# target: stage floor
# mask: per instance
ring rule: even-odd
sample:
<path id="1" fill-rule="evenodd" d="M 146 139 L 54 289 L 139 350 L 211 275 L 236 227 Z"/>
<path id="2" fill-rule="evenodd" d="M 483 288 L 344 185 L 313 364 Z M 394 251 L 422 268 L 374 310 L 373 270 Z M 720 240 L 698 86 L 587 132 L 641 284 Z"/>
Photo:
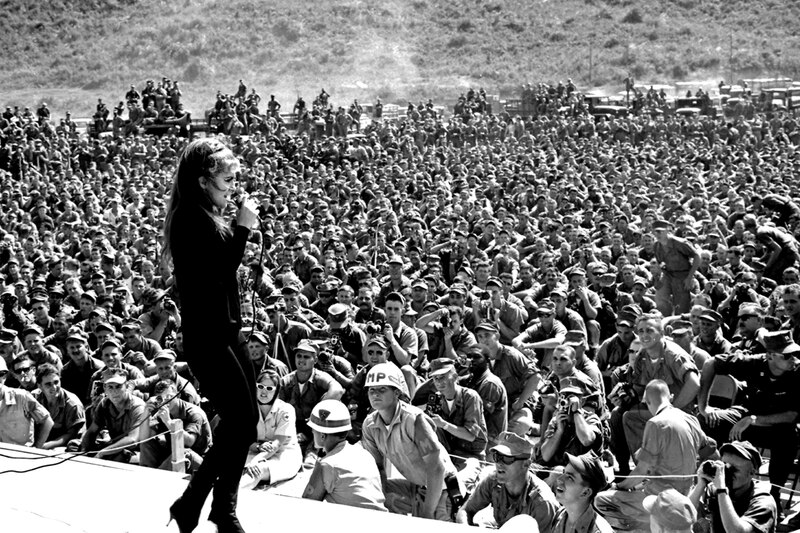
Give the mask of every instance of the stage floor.
<path id="1" fill-rule="evenodd" d="M 9 473 L 0 474 L 0 512 L 3 532 L 94 533 L 145 533 L 178 532 L 176 523 L 167 527 L 168 507 L 181 493 L 186 484 L 186 477 L 175 473 L 91 459 L 82 457 L 62 464 L 21 474 Z M 238 514 L 246 532 L 272 531 L 283 526 L 295 528 L 302 527 L 301 531 L 351 532 L 359 524 L 381 531 L 412 530 L 416 533 L 464 531 L 466 526 L 432 521 L 283 496 L 269 491 L 258 490 L 240 492 Z M 59 462 L 47 452 L 0 443 L 0 470 L 23 470 Z M 200 533 L 217 531 L 211 522 L 202 522 L 196 531 Z M 209 503 L 201 516 L 207 516 Z"/>

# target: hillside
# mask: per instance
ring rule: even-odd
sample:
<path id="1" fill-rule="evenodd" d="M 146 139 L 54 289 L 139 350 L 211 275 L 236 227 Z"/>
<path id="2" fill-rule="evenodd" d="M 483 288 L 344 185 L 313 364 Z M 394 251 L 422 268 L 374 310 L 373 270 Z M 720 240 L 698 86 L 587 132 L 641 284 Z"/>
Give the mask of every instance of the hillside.
<path id="1" fill-rule="evenodd" d="M 640 82 L 678 81 L 688 79 L 728 79 L 732 69 L 734 78 L 800 74 L 799 2 L 775 0 L 335 0 L 324 2 L 273 0 L 50 0 L 43 2 L 0 0 L 0 38 L 4 52 L 0 58 L 2 104 L 32 105 L 46 98 L 53 107 L 72 107 L 75 113 L 88 112 L 96 97 L 118 102 L 131 82 L 141 86 L 145 79 L 165 76 L 182 81 L 189 105 L 196 110 L 210 103 L 217 88 L 232 93 L 241 77 L 265 97 L 272 92 L 289 108 L 300 91 L 308 100 L 323 87 L 340 103 L 355 96 L 371 102 L 376 95 L 397 103 L 427 95 L 450 101 L 471 84 L 509 95 L 521 82 L 572 78 L 580 85 L 619 87 L 628 71 Z"/>

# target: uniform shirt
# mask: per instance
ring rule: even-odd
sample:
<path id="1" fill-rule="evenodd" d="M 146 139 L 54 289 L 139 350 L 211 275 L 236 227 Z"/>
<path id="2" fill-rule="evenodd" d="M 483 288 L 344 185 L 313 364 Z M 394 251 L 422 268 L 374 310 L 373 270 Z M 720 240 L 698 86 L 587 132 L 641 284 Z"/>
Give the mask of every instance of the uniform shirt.
<path id="1" fill-rule="evenodd" d="M 362 447 L 371 454 L 376 464 L 384 466 L 387 459 L 407 481 L 421 487 L 425 486 L 428 472 L 424 457 L 432 453 L 436 453 L 445 466 L 445 477 L 449 474 L 455 474 L 456 471 L 448 454 L 435 436 L 435 428 L 431 420 L 419 409 L 399 400 L 393 418 L 388 425 L 384 424 L 378 411 L 369 414 L 363 424 Z M 424 425 L 428 426 L 432 438 L 426 439 L 417 437 L 424 435 Z"/>
<path id="2" fill-rule="evenodd" d="M 83 426 L 86 420 L 84 406 L 76 395 L 62 388 L 61 393 L 51 404 L 48 400 L 45 394 L 39 389 L 35 390 L 32 394 L 37 401 L 48 411 L 54 423 L 54 425 L 48 437 L 50 441 L 59 439 L 70 430 L 77 426 Z"/>
<path id="3" fill-rule="evenodd" d="M 350 444 L 345 440 L 338 444 L 319 460 L 315 468 L 315 473 L 320 476 L 323 485 L 326 491 L 325 501 L 333 503 L 380 511 L 387 511 L 378 468 L 369 453 L 360 446 Z"/>
<path id="4" fill-rule="evenodd" d="M 299 445 L 297 440 L 296 423 L 296 411 L 291 405 L 279 399 L 276 399 L 269 413 L 263 417 L 259 408 L 259 420 L 257 428 L 257 442 L 261 443 L 280 437 L 287 439 L 281 450 L 282 451 L 293 448 L 297 448 L 299 454 Z"/>
<path id="5" fill-rule="evenodd" d="M 13 388 L 0 384 L 0 442 L 15 444 L 23 446 L 34 446 L 34 425 L 46 421 L 50 416 L 46 408 L 37 401 L 32 394 L 24 390 Z"/>
<path id="6" fill-rule="evenodd" d="M 714 359 L 714 366 L 716 373 L 730 375 L 738 380 L 747 382 L 744 398 L 741 403 L 752 415 L 765 415 L 778 413 L 796 409 L 800 400 L 800 371 L 786 372 L 779 376 L 774 376 L 770 371 L 765 355 L 750 355 L 730 354 L 718 356 Z"/>
<path id="7" fill-rule="evenodd" d="M 314 368 L 310 378 L 302 385 L 298 380 L 296 371 L 282 378 L 281 383 L 280 399 L 294 407 L 296 418 L 296 431 L 311 436 L 311 432 L 307 422 L 315 405 L 322 400 L 322 397 L 332 389 L 341 389 L 340 385 L 327 373 Z"/>
<path id="8" fill-rule="evenodd" d="M 687 374 L 691 372 L 698 373 L 698 370 L 691 356 L 673 341 L 664 339 L 661 346 L 661 358 L 653 362 L 643 349 L 637 354 L 632 366 L 625 372 L 628 376 L 627 381 L 632 384 L 639 398 L 643 398 L 643 393 L 647 384 L 654 379 L 660 379 L 665 381 L 671 393 L 677 397 L 686 380 Z"/>
<path id="9" fill-rule="evenodd" d="M 538 322 L 527 328 L 524 332 L 525 336 L 522 341 L 524 343 L 535 343 L 550 339 L 556 339 L 562 344 L 567 333 L 566 327 L 558 320 L 554 319 L 551 327 L 546 331 L 541 322 Z M 543 349 L 538 347 L 535 351 L 537 364 L 543 367 L 548 367 L 552 359 L 552 355 L 554 348 Z"/>
<path id="10" fill-rule="evenodd" d="M 625 345 L 620 338 L 618 334 L 614 334 L 613 336 L 604 341 L 600 346 L 597 353 L 596 362 L 601 371 L 612 370 L 627 363 L 628 359 L 627 352 L 629 345 Z"/>
<path id="11" fill-rule="evenodd" d="M 491 504 L 495 521 L 499 527 L 513 517 L 522 514 L 528 514 L 535 519 L 541 532 L 551 532 L 555 525 L 560 507 L 552 491 L 545 482 L 539 479 L 530 471 L 526 472 L 526 487 L 518 497 L 514 497 L 508 493 L 505 487 L 497 482 L 496 471 L 492 472 L 480 481 L 464 506 L 464 510 L 471 516 Z"/>
<path id="12" fill-rule="evenodd" d="M 173 399 L 170 403 L 169 407 L 172 420 L 182 420 L 184 432 L 193 434 L 196 438 L 191 450 L 202 455 L 209 449 L 212 443 L 212 431 L 207 417 L 200 407 L 189 402 L 179 399 Z M 153 434 L 169 431 L 169 428 L 159 419 L 155 418 L 151 418 L 150 422 Z M 167 440 L 171 436 L 167 434 Z"/>
<path id="13" fill-rule="evenodd" d="M 576 521 L 574 527 L 568 528 L 569 517 L 567 511 L 563 507 L 559 509 L 553 531 L 553 533 L 613 533 L 613 530 L 608 522 L 603 517 L 596 513 L 590 504 Z"/>
<path id="14" fill-rule="evenodd" d="M 492 371 L 502 382 L 506 388 L 508 396 L 509 404 L 513 404 L 522 392 L 528 379 L 539 373 L 534 362 L 533 362 L 516 349 L 508 346 L 500 346 L 499 357 L 494 362 Z"/>
<path id="15" fill-rule="evenodd" d="M 114 439 L 125 436 L 135 427 L 142 423 L 148 416 L 148 414 L 145 403 L 142 399 L 130 394 L 128 398 L 120 408 L 116 407 L 108 397 L 104 397 L 98 404 L 94 411 L 94 421 L 100 429 L 107 429 L 111 438 Z"/>
<path id="16" fill-rule="evenodd" d="M 592 450 L 599 454 L 602 450 L 604 442 L 602 432 L 602 423 L 598 415 L 591 411 L 584 411 L 583 416 L 588 426 L 590 426 L 596 429 L 596 438 L 589 446 L 585 446 L 578 438 L 575 431 L 574 416 L 570 416 L 569 421 L 566 426 L 554 455 L 549 461 L 545 461 L 540 457 L 544 466 L 566 465 L 567 461 L 565 454 L 569 453 L 576 456 L 586 453 Z M 555 415 L 549 423 L 544 435 L 542 439 L 542 443 L 554 438 L 556 433 L 558 424 Z"/>
<path id="17" fill-rule="evenodd" d="M 710 356 L 715 356 L 731 352 L 732 346 L 730 342 L 723 337 L 722 333 L 718 330 L 716 333 L 715 337 L 712 341 L 707 343 L 703 341 L 699 335 L 695 336 L 694 343 L 701 349 L 707 352 Z"/>
<path id="18" fill-rule="evenodd" d="M 656 242 L 654 246 L 655 257 L 658 262 L 665 264 L 664 274 L 687 274 L 691 268 L 692 262 L 697 253 L 694 247 L 686 240 L 682 238 L 673 236 L 668 236 L 666 245 Z"/>
<path id="19" fill-rule="evenodd" d="M 670 405 L 663 407 L 646 423 L 641 447 L 636 454 L 637 462 L 646 462 L 650 467 L 646 473 L 655 476 L 691 476 L 697 469 L 697 459 L 699 450 L 706 445 L 708 439 L 700 427 L 697 418 Z M 645 485 L 645 494 L 657 494 L 669 488 L 673 488 L 686 495 L 691 487 L 693 479 L 684 477 L 668 478 L 658 477 L 647 481 Z"/>
<path id="20" fill-rule="evenodd" d="M 417 335 L 414 329 L 400 322 L 398 328 L 392 332 L 397 343 L 408 353 L 409 361 L 413 361 L 419 356 L 419 347 Z M 394 351 L 389 347 L 387 352 L 389 361 L 401 367 L 394 354 Z"/>
<path id="21" fill-rule="evenodd" d="M 762 533 L 774 532 L 777 521 L 777 513 L 775 501 L 770 492 L 770 485 L 765 482 L 753 482 L 748 490 L 738 497 L 731 492 L 730 497 L 736 513 L 741 518 L 751 524 L 755 531 Z M 718 499 L 707 497 L 708 513 L 710 515 L 713 533 L 724 533 L 725 529 L 722 524 L 719 509 Z M 706 506 L 700 506 L 701 511 Z"/>
<path id="22" fill-rule="evenodd" d="M 483 411 L 483 403 L 478 393 L 471 389 L 456 385 L 456 392 L 452 402 L 448 402 L 442 395 L 440 403 L 442 410 L 442 418 L 448 422 L 457 426 L 463 427 L 476 437 L 472 442 L 460 438 L 446 431 L 442 431 L 449 446 L 449 451 L 454 454 L 484 459 L 487 442 L 487 429 Z"/>
<path id="23" fill-rule="evenodd" d="M 481 398 L 483 405 L 484 417 L 486 424 L 488 443 L 493 445 L 498 435 L 507 430 L 508 418 L 508 395 L 502 381 L 487 368 L 485 372 L 479 376 L 470 375 L 462 377 L 459 383 L 476 391 Z"/>

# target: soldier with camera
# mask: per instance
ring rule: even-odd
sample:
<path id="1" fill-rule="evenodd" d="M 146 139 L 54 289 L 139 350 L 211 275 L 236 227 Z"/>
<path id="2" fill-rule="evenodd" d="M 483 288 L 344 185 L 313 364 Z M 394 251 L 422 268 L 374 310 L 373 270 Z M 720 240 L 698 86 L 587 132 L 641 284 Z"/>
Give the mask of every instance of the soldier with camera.
<path id="1" fill-rule="evenodd" d="M 774 484 L 773 497 L 779 502 L 779 488 L 786 482 L 798 449 L 798 438 L 796 428 L 800 387 L 800 346 L 792 340 L 789 330 L 765 333 L 762 341 L 767 353 L 753 355 L 743 352 L 721 355 L 706 362 L 703 368 L 700 393 L 698 397 L 699 412 L 707 432 L 722 442 L 729 440 L 747 440 L 758 446 L 770 448 L 769 481 Z M 729 375 L 747 384 L 742 401 L 728 408 L 709 407 L 709 392 L 716 374 Z"/>
<path id="2" fill-rule="evenodd" d="M 180 313 L 174 301 L 161 289 L 148 288 L 142 296 L 143 306 L 143 312 L 139 318 L 142 335 L 157 342 L 162 346 L 166 346 L 168 338 L 180 327 L 181 323 Z"/>
<path id="3" fill-rule="evenodd" d="M 348 313 L 349 307 L 344 304 L 338 303 L 331 306 L 328 311 L 328 315 L 329 329 L 331 337 L 331 344 L 335 352 L 342 355 L 349 361 L 353 368 L 365 363 L 365 357 L 362 353 L 367 339 L 367 335 L 364 330 L 356 326 L 353 322 Z"/>
<path id="4" fill-rule="evenodd" d="M 555 413 L 542 437 L 539 453 L 541 462 L 544 466 L 566 465 L 568 454 L 579 455 L 592 451 L 600 453 L 603 446 L 603 432 L 601 419 L 598 415 L 601 399 L 599 393 L 587 395 L 582 387 L 572 385 L 566 385 L 558 393 L 558 401 Z"/>
<path id="5" fill-rule="evenodd" d="M 453 457 L 454 463 L 459 471 L 459 477 L 468 486 L 474 483 L 480 470 L 480 462 L 484 459 L 488 438 L 481 397 L 476 391 L 459 385 L 455 362 L 448 358 L 439 358 L 431 361 L 430 376 L 437 392 L 429 396 L 427 412 L 437 428 L 437 434 L 447 450 Z"/>
<path id="6" fill-rule="evenodd" d="M 722 457 L 717 461 L 705 461 L 697 471 L 697 482 L 689 496 L 701 518 L 710 521 L 711 533 L 732 532 L 769 532 L 774 530 L 778 518 L 775 500 L 771 497 L 769 483 L 753 481 L 762 463 L 761 455 L 751 443 L 746 441 L 733 441 L 722 446 L 720 450 Z"/>

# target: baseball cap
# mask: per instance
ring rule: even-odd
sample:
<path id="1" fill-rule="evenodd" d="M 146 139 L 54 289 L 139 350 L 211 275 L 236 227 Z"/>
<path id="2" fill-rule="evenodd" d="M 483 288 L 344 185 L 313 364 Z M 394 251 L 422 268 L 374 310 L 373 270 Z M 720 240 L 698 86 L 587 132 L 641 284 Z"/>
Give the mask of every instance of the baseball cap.
<path id="1" fill-rule="evenodd" d="M 760 468 L 762 464 L 762 458 L 758 450 L 748 441 L 733 441 L 723 445 L 719 450 L 720 454 L 727 452 L 737 455 L 751 461 L 755 468 Z"/>
<path id="2" fill-rule="evenodd" d="M 466 292 L 466 287 L 462 284 L 455 284 L 450 287 L 449 292 L 451 294 L 455 293 L 464 296 L 466 296 L 467 290 Z"/>
<path id="3" fill-rule="evenodd" d="M 794 354 L 800 351 L 800 345 L 796 344 L 792 339 L 790 331 L 784 330 L 785 331 L 768 332 L 763 334 L 761 342 L 768 352 L 782 354 Z"/>
<path id="4" fill-rule="evenodd" d="M 709 309 L 704 309 L 699 315 L 699 319 L 707 320 L 715 323 L 719 325 L 722 323 L 722 318 L 720 314 L 716 311 Z"/>
<path id="5" fill-rule="evenodd" d="M 403 259 L 398 256 L 393 256 L 388 259 L 387 264 L 400 264 L 400 265 L 404 264 Z"/>
<path id="6" fill-rule="evenodd" d="M 576 344 L 583 345 L 586 341 L 586 333 L 581 330 L 570 330 L 565 334 L 564 344 Z"/>
<path id="7" fill-rule="evenodd" d="M 255 341 L 265 346 L 269 345 L 269 342 L 266 336 L 263 332 L 259 331 L 253 331 L 248 338 L 251 341 Z"/>
<path id="8" fill-rule="evenodd" d="M 174 362 L 176 359 L 176 355 L 174 351 L 170 349 L 162 350 L 155 355 L 153 359 L 154 361 L 156 360 L 163 359 L 170 360 Z"/>
<path id="9" fill-rule="evenodd" d="M 117 373 L 112 373 L 103 379 L 103 384 L 114 383 L 121 384 L 125 384 L 127 380 L 125 376 Z"/>
<path id="10" fill-rule="evenodd" d="M 569 462 L 572 466 L 584 479 L 589 485 L 593 492 L 598 492 L 604 489 L 608 484 L 608 480 L 601 460 L 594 452 L 588 452 L 577 456 L 567 453 L 566 455 Z"/>
<path id="11" fill-rule="evenodd" d="M 319 352 L 317 347 L 314 343 L 307 339 L 301 339 L 295 349 L 295 353 L 302 351 L 312 353 L 316 356 Z"/>
<path id="12" fill-rule="evenodd" d="M 745 303 L 740 305 L 739 310 L 737 316 L 739 317 L 749 315 L 764 316 L 765 312 L 762 307 L 754 303 Z"/>
<path id="13" fill-rule="evenodd" d="M 328 317 L 332 326 L 335 324 L 339 325 L 345 321 L 347 317 L 348 306 L 344 304 L 338 303 L 337 304 L 331 305 L 328 309 Z"/>
<path id="14" fill-rule="evenodd" d="M 449 373 L 451 369 L 455 369 L 455 362 L 451 359 L 444 357 L 439 358 L 435 359 L 430 363 L 429 376 L 432 377 L 439 375 L 443 375 Z"/>
<path id="15" fill-rule="evenodd" d="M 498 330 L 494 323 L 486 321 L 479 323 L 475 328 L 475 332 L 482 331 L 480 330 L 489 332 L 498 333 Z"/>
<path id="16" fill-rule="evenodd" d="M 69 333 L 65 340 L 68 342 L 72 341 L 83 342 L 88 342 L 88 338 L 86 336 L 81 330 L 76 330 Z"/>
<path id="17" fill-rule="evenodd" d="M 562 297 L 565 298 L 567 297 L 567 292 L 563 287 L 557 286 L 559 287 L 556 287 L 550 291 L 550 296 L 557 295 Z"/>
<path id="18" fill-rule="evenodd" d="M 667 489 L 656 495 L 650 495 L 645 497 L 642 504 L 644 508 L 653 516 L 660 525 L 669 530 L 678 531 L 690 530 L 697 519 L 697 513 L 693 504 L 689 498 L 675 489 Z"/>
<path id="19" fill-rule="evenodd" d="M 30 334 L 34 334 L 43 335 L 42 329 L 38 326 L 34 324 L 26 326 L 22 331 L 22 337 L 23 339 Z"/>
<path id="20" fill-rule="evenodd" d="M 527 459 L 531 457 L 533 446 L 528 440 L 514 433 L 506 431 L 497 436 L 498 444 L 492 447 L 490 451 L 494 451 L 503 455 L 511 457 L 523 458 Z"/>
<path id="21" fill-rule="evenodd" d="M 496 277 L 492 277 L 487 281 L 486 286 L 487 288 L 491 286 L 494 286 L 498 288 L 503 288 L 503 284 L 501 280 L 500 279 Z"/>
<path id="22" fill-rule="evenodd" d="M 377 345 L 383 348 L 383 349 L 387 349 L 387 344 L 383 336 L 378 335 L 372 337 L 366 342 L 365 347 L 372 345 Z"/>

